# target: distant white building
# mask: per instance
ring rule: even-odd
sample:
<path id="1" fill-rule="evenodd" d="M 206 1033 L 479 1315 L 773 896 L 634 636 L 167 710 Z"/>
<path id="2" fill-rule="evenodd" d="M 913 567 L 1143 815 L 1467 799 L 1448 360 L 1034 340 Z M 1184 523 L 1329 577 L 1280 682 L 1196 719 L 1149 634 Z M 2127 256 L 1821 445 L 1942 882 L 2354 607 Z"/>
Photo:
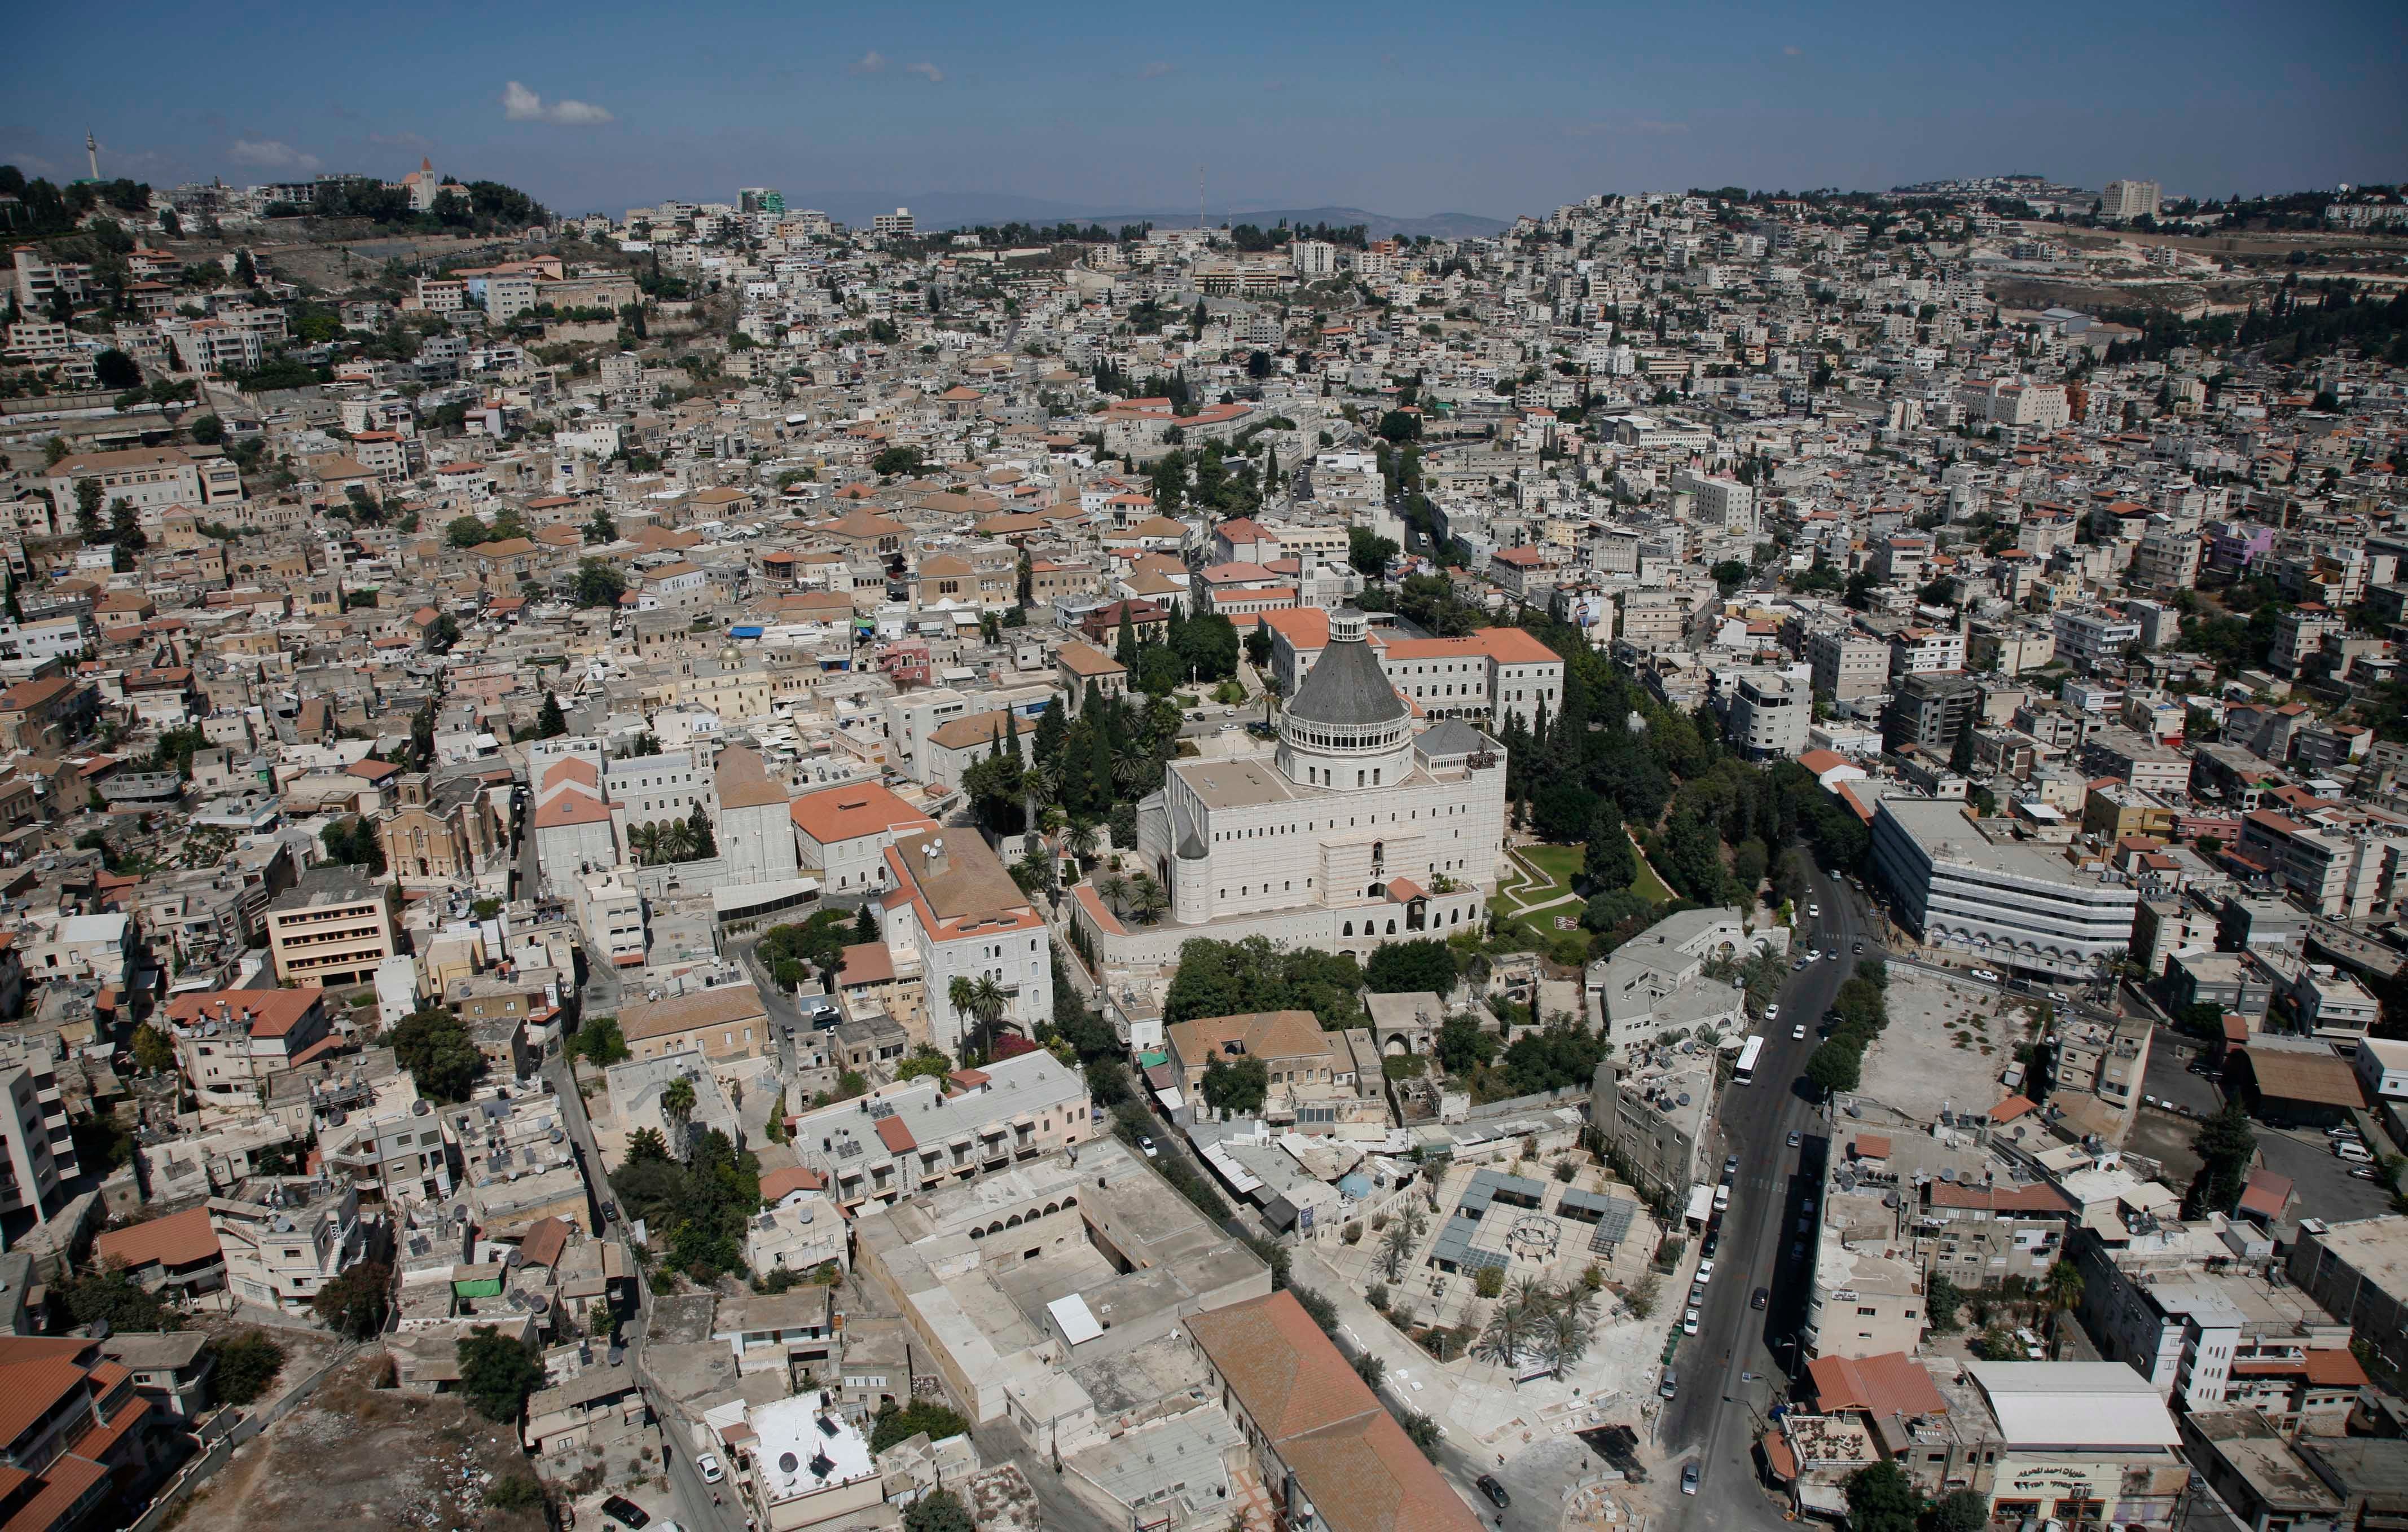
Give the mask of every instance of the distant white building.
<path id="1" fill-rule="evenodd" d="M 2152 180 L 2118 179 L 2106 183 L 2100 204 L 2100 217 L 2113 221 L 2128 221 L 2145 216 L 2155 218 L 2161 200 L 2161 184 Z"/>

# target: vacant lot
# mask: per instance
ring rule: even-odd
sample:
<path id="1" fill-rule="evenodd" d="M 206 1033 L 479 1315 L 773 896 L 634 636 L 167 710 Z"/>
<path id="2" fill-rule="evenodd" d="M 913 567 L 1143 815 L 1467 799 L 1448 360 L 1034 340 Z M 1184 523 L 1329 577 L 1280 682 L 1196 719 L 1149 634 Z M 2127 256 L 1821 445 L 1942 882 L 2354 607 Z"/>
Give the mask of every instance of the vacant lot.
<path id="1" fill-rule="evenodd" d="M 256 1532 L 268 1527 L 345 1527 L 476 1529 L 480 1532 L 542 1532 L 546 1523 L 540 1508 L 506 1511 L 485 1506 L 486 1486 L 504 1478 L 534 1477 L 512 1430 L 476 1416 L 457 1396 L 414 1396 L 371 1386 L 385 1360 L 381 1349 L 364 1352 L 328 1380 L 307 1403 L 245 1447 L 195 1498 L 179 1524 L 183 1532 Z"/>
<path id="2" fill-rule="evenodd" d="M 2028 1017 L 2020 1006 L 2009 1005 L 1993 987 L 1947 978 L 1902 964 L 1891 964 L 1887 999 L 1890 1024 L 1865 1056 L 1861 1093 L 1923 1122 L 1935 1121 L 1944 1103 L 1951 1111 L 1985 1111 L 2008 1094 L 1998 1077 L 2013 1061 L 2013 1047 L 2025 1037 Z"/>

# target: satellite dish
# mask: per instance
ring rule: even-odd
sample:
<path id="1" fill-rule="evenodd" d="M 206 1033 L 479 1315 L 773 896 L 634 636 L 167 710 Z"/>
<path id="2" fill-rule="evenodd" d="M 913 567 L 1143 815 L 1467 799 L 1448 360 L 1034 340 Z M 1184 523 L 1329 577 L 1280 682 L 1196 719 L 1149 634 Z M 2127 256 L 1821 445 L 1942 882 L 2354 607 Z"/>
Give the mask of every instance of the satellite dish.
<path id="1" fill-rule="evenodd" d="M 795 1453 L 790 1452 L 781 1453 L 777 1463 L 781 1473 L 791 1475 L 798 1471 L 801 1463 Z"/>

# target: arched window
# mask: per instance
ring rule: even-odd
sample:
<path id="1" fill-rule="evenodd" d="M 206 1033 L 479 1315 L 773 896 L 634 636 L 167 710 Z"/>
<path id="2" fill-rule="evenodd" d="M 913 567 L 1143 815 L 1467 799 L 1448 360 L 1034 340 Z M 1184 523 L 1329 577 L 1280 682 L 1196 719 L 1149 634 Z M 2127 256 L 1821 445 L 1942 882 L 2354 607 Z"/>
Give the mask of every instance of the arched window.
<path id="1" fill-rule="evenodd" d="M 1394 936 L 1397 932 L 1396 922 L 1393 918 L 1386 921 L 1385 935 Z"/>
<path id="2" fill-rule="evenodd" d="M 1021 1214 L 1015 1213 L 1006 1220 L 1006 1228 L 1019 1227 L 1023 1221 Z"/>
<path id="3" fill-rule="evenodd" d="M 1341 935 L 1345 938 L 1351 938 L 1354 935 L 1354 924 L 1351 920 L 1344 923 Z"/>
<path id="4" fill-rule="evenodd" d="M 1375 841 L 1371 849 L 1371 865 L 1375 870 L 1383 866 L 1384 863 L 1384 841 Z"/>

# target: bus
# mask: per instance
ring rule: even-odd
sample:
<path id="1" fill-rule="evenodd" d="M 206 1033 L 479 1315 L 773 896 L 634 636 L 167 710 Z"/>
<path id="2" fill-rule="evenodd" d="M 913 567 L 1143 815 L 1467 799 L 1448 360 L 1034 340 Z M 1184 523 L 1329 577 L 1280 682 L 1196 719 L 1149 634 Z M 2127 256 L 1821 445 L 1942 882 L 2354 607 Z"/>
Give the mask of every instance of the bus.
<path id="1" fill-rule="evenodd" d="M 1742 1085 L 1751 1083 L 1764 1045 L 1764 1038 L 1760 1036 L 1750 1036 L 1742 1050 L 1734 1068 L 1733 1079 L 1735 1083 Z"/>

